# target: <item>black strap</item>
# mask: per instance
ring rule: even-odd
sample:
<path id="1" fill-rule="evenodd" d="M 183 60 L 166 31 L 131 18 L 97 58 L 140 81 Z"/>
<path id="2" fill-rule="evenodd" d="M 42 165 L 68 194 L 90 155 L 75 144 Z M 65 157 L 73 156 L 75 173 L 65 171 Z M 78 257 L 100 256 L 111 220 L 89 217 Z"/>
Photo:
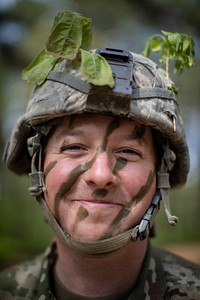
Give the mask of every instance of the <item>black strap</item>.
<path id="1" fill-rule="evenodd" d="M 48 75 L 47 78 L 49 80 L 57 82 L 62 83 L 71 87 L 77 90 L 86 94 L 88 94 L 91 89 L 91 85 L 85 81 L 70 74 L 62 72 L 51 71 Z"/>
<path id="2" fill-rule="evenodd" d="M 78 78 L 71 74 L 62 72 L 51 71 L 48 76 L 47 79 L 53 81 L 65 84 L 77 90 L 86 94 L 88 94 L 92 88 L 91 84 L 85 81 L 80 78 Z M 148 99 L 155 98 L 172 100 L 176 101 L 176 98 L 173 92 L 169 90 L 162 88 L 156 87 L 154 88 L 150 87 L 148 88 L 136 88 L 132 90 L 132 95 L 130 96 L 132 100 L 144 99 Z"/>
<path id="3" fill-rule="evenodd" d="M 176 101 L 176 99 L 175 94 L 171 91 L 163 88 L 155 87 L 154 88 L 150 87 L 151 88 L 137 88 L 133 89 L 131 98 L 134 100 L 141 99 L 146 99 L 155 98 L 172 100 Z"/>

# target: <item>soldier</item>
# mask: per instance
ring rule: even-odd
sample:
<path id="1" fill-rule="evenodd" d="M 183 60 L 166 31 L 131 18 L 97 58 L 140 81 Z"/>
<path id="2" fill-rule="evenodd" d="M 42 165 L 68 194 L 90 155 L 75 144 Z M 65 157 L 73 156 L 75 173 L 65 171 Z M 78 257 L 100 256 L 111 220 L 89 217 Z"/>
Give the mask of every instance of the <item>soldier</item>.
<path id="1" fill-rule="evenodd" d="M 18 121 L 14 129 L 7 148 L 5 159 L 9 169 L 18 174 L 30 174 L 32 184 L 30 192 L 40 204 L 47 220 L 55 232 L 55 239 L 43 255 L 1 273 L 0 278 L 0 299 L 138 299 L 200 299 L 200 267 L 167 251 L 153 247 L 150 242 L 155 217 L 162 199 L 169 223 L 175 225 L 178 217 L 171 215 L 168 194 L 169 188 L 186 183 L 189 166 L 188 149 L 177 106 L 177 101 L 163 73 L 154 62 L 138 54 L 116 49 L 101 48 L 94 51 L 107 60 L 116 81 L 114 87 L 92 85 L 83 78 L 79 67 L 66 59 L 59 60 L 42 85 L 36 85 L 25 113 Z"/>

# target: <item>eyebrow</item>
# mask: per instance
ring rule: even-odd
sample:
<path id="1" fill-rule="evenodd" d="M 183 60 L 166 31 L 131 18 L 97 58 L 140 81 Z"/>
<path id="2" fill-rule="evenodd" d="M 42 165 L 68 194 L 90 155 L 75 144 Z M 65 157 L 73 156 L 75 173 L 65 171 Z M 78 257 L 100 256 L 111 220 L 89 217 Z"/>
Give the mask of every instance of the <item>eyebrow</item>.
<path id="1" fill-rule="evenodd" d="M 82 130 L 78 129 L 65 129 L 61 131 L 56 137 L 56 141 L 58 141 L 67 136 L 79 136 L 84 135 L 84 132 Z"/>
<path id="2" fill-rule="evenodd" d="M 117 137 L 120 138 L 125 139 L 129 141 L 129 140 L 131 141 L 135 141 L 133 140 L 138 141 L 145 141 L 145 135 L 141 137 L 135 135 L 131 132 L 129 133 L 119 133 Z"/>
<path id="3" fill-rule="evenodd" d="M 124 139 L 126 141 L 132 141 L 136 142 L 139 146 L 144 147 L 147 143 L 147 141 L 145 137 L 145 133 L 144 136 L 140 137 L 136 135 L 134 135 L 131 131 L 130 133 L 126 134 L 128 133 L 123 134 L 123 133 L 118 135 L 117 138 L 118 139 Z"/>

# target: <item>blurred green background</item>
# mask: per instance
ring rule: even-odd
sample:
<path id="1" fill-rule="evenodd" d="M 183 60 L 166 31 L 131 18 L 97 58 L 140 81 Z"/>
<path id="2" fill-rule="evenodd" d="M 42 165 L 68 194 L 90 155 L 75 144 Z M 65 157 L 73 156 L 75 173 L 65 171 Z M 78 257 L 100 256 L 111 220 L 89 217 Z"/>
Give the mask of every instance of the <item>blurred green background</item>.
<path id="1" fill-rule="evenodd" d="M 142 52 L 146 41 L 149 36 L 162 30 L 169 31 L 176 31 L 192 35 L 195 41 L 196 61 L 195 67 L 186 71 L 180 76 L 172 74 L 172 78 L 180 89 L 180 98 L 185 124 L 185 129 L 189 144 L 191 159 L 191 170 L 188 182 L 184 188 L 170 192 L 173 213 L 179 216 L 180 222 L 176 228 L 171 228 L 168 224 L 162 208 L 156 223 L 157 236 L 153 242 L 178 252 L 200 263 L 200 161 L 199 157 L 200 151 L 200 101 L 200 43 L 199 39 L 200 33 L 200 2 L 196 0 L 138 0 L 134 1 L 130 0 L 100 0 L 76 0 L 72 1 L 64 0 L 0 0 L 0 153 L 2 157 L 4 145 L 10 134 L 13 125 L 26 106 L 31 89 L 21 78 L 21 71 L 43 48 L 52 25 L 54 16 L 60 11 L 66 9 L 79 12 L 93 20 L 93 47 L 111 47 L 122 48 L 138 52 Z M 19 177 L 7 170 L 5 166 L 1 161 L 0 169 L 0 268 L 4 267 L 24 259 L 42 251 L 46 246 L 53 236 L 50 228 L 44 223 L 38 203 L 28 195 L 29 179 L 25 177 Z M 153 56 L 153 60 L 158 60 L 158 56 Z"/>

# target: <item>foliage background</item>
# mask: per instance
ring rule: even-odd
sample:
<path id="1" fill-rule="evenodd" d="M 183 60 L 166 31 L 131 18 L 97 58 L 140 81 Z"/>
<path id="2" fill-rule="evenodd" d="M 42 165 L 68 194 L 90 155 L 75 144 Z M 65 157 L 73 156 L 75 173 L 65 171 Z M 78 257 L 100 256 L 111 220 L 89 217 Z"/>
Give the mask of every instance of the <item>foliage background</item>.
<path id="1" fill-rule="evenodd" d="M 200 4 L 198 0 L 151 0 L 117 0 L 103 0 L 99 1 L 89 0 L 37 0 L 0 0 L 0 153 L 2 157 L 4 145 L 10 134 L 13 125 L 25 108 L 31 89 L 21 79 L 21 71 L 43 48 L 52 25 L 54 16 L 63 9 L 67 9 L 79 12 L 93 20 L 93 47 L 111 47 L 122 48 L 138 52 L 142 52 L 146 41 L 149 36 L 164 30 L 191 34 L 195 40 L 196 64 L 193 68 L 184 72 L 180 77 L 171 76 L 180 89 L 182 112 L 184 116 L 186 134 L 188 139 L 191 156 L 191 170 L 188 183 L 184 188 L 170 192 L 173 213 L 179 216 L 180 221 L 175 230 L 168 225 L 162 209 L 157 219 L 156 226 L 157 236 L 154 240 L 155 244 L 167 247 L 172 244 L 189 245 L 196 244 L 199 251 L 200 239 L 200 187 L 200 162 L 199 157 L 200 149 L 200 137 L 199 133 L 200 123 L 200 105 L 199 101 L 200 95 L 199 83 L 200 63 Z M 1 207 L 0 230 L 0 264 L 1 268 L 31 256 L 43 250 L 53 236 L 51 230 L 43 221 L 38 204 L 28 194 L 29 181 L 28 177 L 18 177 L 7 170 L 5 166 L 1 161 L 0 166 L 0 201 Z M 190 255 L 193 260 L 200 262 L 200 257 L 194 258 Z M 153 60 L 158 60 L 158 56 L 151 56 Z"/>

